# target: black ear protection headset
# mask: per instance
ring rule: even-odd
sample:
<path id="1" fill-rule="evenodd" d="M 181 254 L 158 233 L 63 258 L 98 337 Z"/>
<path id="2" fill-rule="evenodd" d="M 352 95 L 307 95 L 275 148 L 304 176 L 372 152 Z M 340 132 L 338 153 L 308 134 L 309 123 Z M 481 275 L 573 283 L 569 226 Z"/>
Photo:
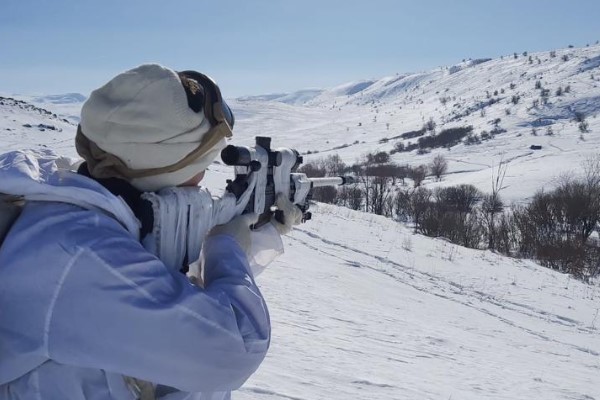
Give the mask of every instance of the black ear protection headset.
<path id="1" fill-rule="evenodd" d="M 234 127 L 235 118 L 230 108 L 224 100 L 217 84 L 208 76 L 196 71 L 189 70 L 178 72 L 181 80 L 189 79 L 198 83 L 199 87 L 195 94 L 184 82 L 184 86 L 190 108 L 196 112 L 202 110 L 213 127 L 221 123 L 227 123 L 230 129 Z"/>

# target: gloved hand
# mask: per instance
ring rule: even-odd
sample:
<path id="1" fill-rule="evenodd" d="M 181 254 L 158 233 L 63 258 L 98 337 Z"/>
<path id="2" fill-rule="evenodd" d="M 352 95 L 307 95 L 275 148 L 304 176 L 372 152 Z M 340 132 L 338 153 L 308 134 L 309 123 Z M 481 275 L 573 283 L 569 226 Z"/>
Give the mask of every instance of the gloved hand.
<path id="1" fill-rule="evenodd" d="M 277 196 L 275 205 L 277 206 L 278 210 L 282 211 L 284 216 L 284 222 L 282 223 L 273 218 L 271 222 L 276 228 L 280 235 L 284 235 L 289 233 L 292 230 L 293 226 L 300 224 L 303 216 L 302 211 L 285 196 L 281 192 Z"/>
<path id="2" fill-rule="evenodd" d="M 213 227 L 210 231 L 207 236 L 213 236 L 221 234 L 232 236 L 247 255 L 250 248 L 251 242 L 251 233 L 250 226 L 256 223 L 259 217 L 258 214 L 251 213 L 253 214 L 244 214 L 236 217 L 227 223 Z"/>

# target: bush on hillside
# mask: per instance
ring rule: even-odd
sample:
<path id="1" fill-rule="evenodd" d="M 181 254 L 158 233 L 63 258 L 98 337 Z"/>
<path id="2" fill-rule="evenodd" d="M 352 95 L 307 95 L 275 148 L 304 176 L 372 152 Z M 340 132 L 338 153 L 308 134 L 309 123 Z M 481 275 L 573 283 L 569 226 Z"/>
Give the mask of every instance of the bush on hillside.
<path id="1" fill-rule="evenodd" d="M 459 143 L 466 136 L 473 131 L 473 126 L 468 126 L 466 127 L 462 127 L 452 128 L 446 129 L 441 131 L 438 135 L 432 136 L 421 137 L 418 141 L 418 147 L 422 149 L 432 148 L 447 147 L 451 147 Z"/>
<path id="2" fill-rule="evenodd" d="M 406 132 L 400 135 L 401 138 L 404 139 L 409 139 L 419 137 L 424 135 L 426 131 L 425 129 L 421 129 L 419 130 Z"/>

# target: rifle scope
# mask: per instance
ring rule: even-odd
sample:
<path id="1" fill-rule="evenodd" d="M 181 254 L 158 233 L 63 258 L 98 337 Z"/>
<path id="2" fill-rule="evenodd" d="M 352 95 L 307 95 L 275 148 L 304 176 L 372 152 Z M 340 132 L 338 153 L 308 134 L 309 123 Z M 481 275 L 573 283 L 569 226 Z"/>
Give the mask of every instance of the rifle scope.
<path id="1" fill-rule="evenodd" d="M 253 169 L 256 160 L 255 155 L 256 149 L 243 146 L 228 145 L 221 151 L 221 158 L 226 165 L 235 166 L 249 166 Z M 268 167 L 279 166 L 282 164 L 282 154 L 278 151 L 270 149 L 271 137 L 256 137 L 256 147 L 261 147 L 268 152 Z M 302 163 L 303 159 L 296 150 L 291 149 L 296 156 L 295 167 Z"/>

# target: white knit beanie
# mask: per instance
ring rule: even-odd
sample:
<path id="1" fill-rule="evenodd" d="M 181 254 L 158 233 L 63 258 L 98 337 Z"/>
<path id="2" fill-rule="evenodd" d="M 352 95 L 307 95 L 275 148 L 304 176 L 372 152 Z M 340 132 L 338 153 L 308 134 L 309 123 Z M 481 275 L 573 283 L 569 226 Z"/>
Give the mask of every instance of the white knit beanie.
<path id="1" fill-rule="evenodd" d="M 104 86 L 92 92 L 82 108 L 81 117 L 81 130 L 85 136 L 103 150 L 119 158 L 131 169 L 159 168 L 174 164 L 181 160 L 198 146 L 211 126 L 202 111 L 196 113 L 189 107 L 187 97 L 178 74 L 171 69 L 155 64 L 145 64 L 116 76 Z M 225 139 L 221 139 L 213 149 L 188 165 L 176 171 L 147 177 L 130 179 L 130 183 L 140 191 L 156 191 L 162 188 L 180 185 L 208 167 L 226 145 Z"/>

